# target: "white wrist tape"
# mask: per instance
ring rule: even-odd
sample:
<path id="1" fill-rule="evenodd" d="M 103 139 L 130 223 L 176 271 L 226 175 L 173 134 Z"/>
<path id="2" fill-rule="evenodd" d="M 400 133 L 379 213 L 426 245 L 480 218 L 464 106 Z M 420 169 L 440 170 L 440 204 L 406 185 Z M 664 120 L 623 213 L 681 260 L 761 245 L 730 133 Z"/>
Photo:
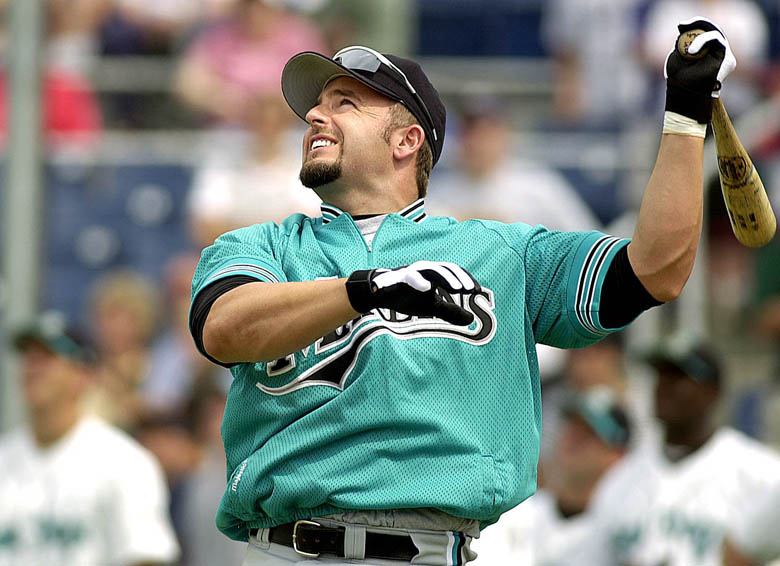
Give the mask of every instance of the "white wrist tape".
<path id="1" fill-rule="evenodd" d="M 667 111 L 664 113 L 663 134 L 673 134 L 686 135 L 704 138 L 706 134 L 706 124 L 701 124 L 694 119 L 673 112 Z"/>

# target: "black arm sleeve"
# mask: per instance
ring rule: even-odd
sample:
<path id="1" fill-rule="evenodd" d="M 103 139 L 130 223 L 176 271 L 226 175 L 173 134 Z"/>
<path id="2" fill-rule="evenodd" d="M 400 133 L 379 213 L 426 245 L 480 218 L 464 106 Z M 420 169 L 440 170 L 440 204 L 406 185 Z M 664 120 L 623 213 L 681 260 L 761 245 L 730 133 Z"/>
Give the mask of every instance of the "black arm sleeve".
<path id="1" fill-rule="evenodd" d="M 628 258 L 627 246 L 623 246 L 617 253 L 608 269 L 602 286 L 599 310 L 599 318 L 601 325 L 605 328 L 619 328 L 627 324 L 645 310 L 663 304 L 654 298 L 644 287 L 635 274 Z"/>
<path id="2" fill-rule="evenodd" d="M 211 308 L 216 300 L 222 295 L 235 288 L 248 283 L 257 282 L 258 279 L 243 275 L 237 275 L 220 279 L 204 288 L 197 296 L 190 311 L 189 325 L 192 336 L 199 351 L 208 359 L 213 363 L 229 368 L 238 364 L 226 364 L 219 361 L 210 356 L 205 350 L 203 343 L 203 330 L 206 320 Z"/>

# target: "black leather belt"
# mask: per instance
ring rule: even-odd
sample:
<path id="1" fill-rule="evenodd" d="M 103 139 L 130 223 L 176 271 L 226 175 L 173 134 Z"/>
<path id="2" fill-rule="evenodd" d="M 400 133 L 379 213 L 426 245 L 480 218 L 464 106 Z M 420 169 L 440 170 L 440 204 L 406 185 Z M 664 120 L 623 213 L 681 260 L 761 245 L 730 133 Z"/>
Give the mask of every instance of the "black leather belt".
<path id="1" fill-rule="evenodd" d="M 283 524 L 269 529 L 269 542 L 291 547 L 300 555 L 313 558 L 323 554 L 331 554 L 340 557 L 344 557 L 345 539 L 346 528 L 342 527 L 326 527 L 312 521 L 300 520 L 294 523 Z M 365 543 L 365 558 L 409 561 L 420 552 L 409 535 L 399 535 L 371 532 L 367 531 Z M 258 530 L 253 529 L 250 533 L 256 537 Z"/>

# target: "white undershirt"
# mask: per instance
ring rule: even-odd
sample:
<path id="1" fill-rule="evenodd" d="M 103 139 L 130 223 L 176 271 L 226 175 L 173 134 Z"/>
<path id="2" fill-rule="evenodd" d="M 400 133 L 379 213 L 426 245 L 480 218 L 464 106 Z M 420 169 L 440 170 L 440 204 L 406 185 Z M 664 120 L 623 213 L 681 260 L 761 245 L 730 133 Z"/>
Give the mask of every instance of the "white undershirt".
<path id="1" fill-rule="evenodd" d="M 355 223 L 360 231 L 368 247 L 370 252 L 374 238 L 379 227 L 387 215 L 388 214 L 381 214 L 370 218 L 355 220 Z"/>

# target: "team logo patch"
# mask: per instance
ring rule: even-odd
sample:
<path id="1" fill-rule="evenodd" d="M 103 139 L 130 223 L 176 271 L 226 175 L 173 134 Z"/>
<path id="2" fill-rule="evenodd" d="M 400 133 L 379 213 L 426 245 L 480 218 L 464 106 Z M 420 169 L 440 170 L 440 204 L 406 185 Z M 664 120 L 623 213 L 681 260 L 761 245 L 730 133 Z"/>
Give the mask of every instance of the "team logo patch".
<path id="1" fill-rule="evenodd" d="M 389 335 L 399 340 L 409 340 L 427 337 L 442 337 L 482 346 L 491 341 L 496 331 L 495 305 L 493 292 L 483 287 L 481 294 L 455 295 L 443 294 L 445 299 L 454 302 L 473 313 L 476 319 L 467 327 L 454 325 L 436 318 L 411 316 L 384 309 L 376 309 L 353 320 L 320 339 L 304 350 L 267 364 L 266 371 L 269 377 L 278 376 L 291 371 L 296 367 L 296 356 L 308 357 L 313 346 L 315 356 L 325 355 L 326 357 L 285 385 L 274 387 L 261 383 L 256 386 L 265 393 L 273 395 L 283 395 L 308 386 L 328 386 L 343 390 L 346 382 L 356 363 L 361 350 L 372 340 L 384 335 Z"/>

